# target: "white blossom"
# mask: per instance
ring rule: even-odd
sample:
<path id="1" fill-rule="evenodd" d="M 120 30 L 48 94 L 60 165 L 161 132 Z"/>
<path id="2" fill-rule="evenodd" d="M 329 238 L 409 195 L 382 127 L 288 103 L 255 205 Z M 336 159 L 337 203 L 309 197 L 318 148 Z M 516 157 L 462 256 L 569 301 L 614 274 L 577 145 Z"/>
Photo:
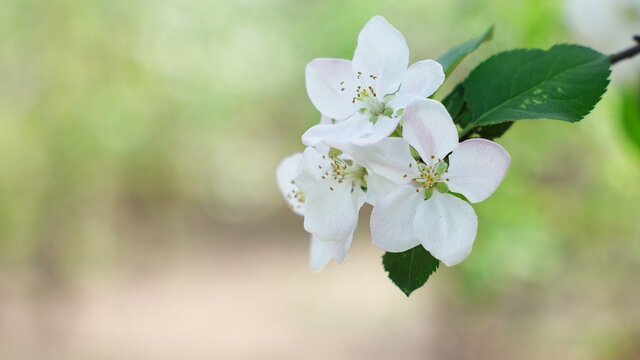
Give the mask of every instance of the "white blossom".
<path id="1" fill-rule="evenodd" d="M 357 46 L 352 60 L 323 58 L 315 59 L 308 64 L 305 72 L 307 92 L 312 102 L 321 113 L 335 120 L 334 124 L 319 124 L 309 129 L 302 137 L 303 144 L 313 146 L 323 142 L 332 147 L 342 150 L 345 144 L 367 145 L 376 143 L 393 133 L 399 122 L 398 110 L 402 109 L 414 98 L 425 98 L 433 94 L 443 82 L 445 76 L 441 65 L 433 60 L 422 60 L 408 67 L 409 50 L 403 35 L 381 16 L 374 16 L 359 33 Z"/>
<path id="2" fill-rule="evenodd" d="M 310 266 L 313 271 L 321 270 L 332 256 L 339 264 L 343 262 L 347 255 L 357 226 L 359 210 L 366 200 L 366 169 L 347 157 L 321 152 L 313 148 L 306 148 L 303 154 L 299 153 L 286 157 L 279 165 L 276 171 L 278 185 L 290 208 L 295 213 L 304 217 L 304 229 L 311 233 L 310 256 Z"/>
<path id="3" fill-rule="evenodd" d="M 506 174 L 510 161 L 508 153 L 497 143 L 483 139 L 472 139 L 459 143 L 456 127 L 443 105 L 434 100 L 424 99 L 415 101 L 406 107 L 403 116 L 403 138 L 389 138 L 375 145 L 362 147 L 353 146 L 353 157 L 373 172 L 368 181 L 369 191 L 377 197 L 371 217 L 371 232 L 374 245 L 389 252 L 402 252 L 421 244 L 429 252 L 448 266 L 456 265 L 470 254 L 477 230 L 477 218 L 473 209 L 467 202 L 449 193 L 449 190 L 463 195 L 472 203 L 483 201 L 495 191 Z M 420 154 L 421 160 L 416 161 L 411 154 L 410 145 Z"/>

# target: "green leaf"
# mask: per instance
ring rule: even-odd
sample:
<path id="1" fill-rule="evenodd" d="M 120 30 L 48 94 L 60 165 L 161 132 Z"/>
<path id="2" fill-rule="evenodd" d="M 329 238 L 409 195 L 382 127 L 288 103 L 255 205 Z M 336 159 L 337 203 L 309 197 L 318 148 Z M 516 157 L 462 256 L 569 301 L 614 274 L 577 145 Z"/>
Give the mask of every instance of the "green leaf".
<path id="1" fill-rule="evenodd" d="M 491 40 L 493 38 L 494 28 L 492 25 L 488 30 L 478 37 L 467 41 L 451 49 L 444 54 L 440 56 L 437 60 L 443 67 L 446 76 L 448 76 L 466 56 L 477 49 L 483 42 Z"/>
<path id="2" fill-rule="evenodd" d="M 490 58 L 474 69 L 464 83 L 466 106 L 474 117 L 459 135 L 463 136 L 475 127 L 496 124 L 509 121 L 544 118 L 575 122 L 580 120 L 591 111 L 606 90 L 610 71 L 609 56 L 605 55 L 586 47 L 565 44 L 555 46 L 548 50 L 532 49 L 519 49 L 500 53 Z"/>
<path id="3" fill-rule="evenodd" d="M 444 98 L 442 102 L 454 120 L 454 123 L 460 126 L 460 128 L 464 128 L 469 125 L 472 119 L 472 115 L 466 106 L 464 99 L 464 84 L 460 82 L 451 93 Z M 472 133 L 467 133 L 467 138 L 472 134 L 485 139 L 492 140 L 503 135 L 511 126 L 514 122 L 506 122 L 498 124 L 482 126 L 474 128 Z"/>
<path id="4" fill-rule="evenodd" d="M 439 264 L 439 260 L 435 259 L 421 244 L 411 249 L 400 253 L 392 253 L 388 252 L 383 255 L 383 265 L 393 283 L 399 287 L 404 292 L 407 297 L 415 290 L 424 285 L 429 277 L 437 268 Z"/>
<path id="5" fill-rule="evenodd" d="M 494 125 L 489 125 L 480 127 L 475 130 L 475 133 L 480 137 L 488 140 L 492 140 L 501 136 L 513 125 L 513 122 L 509 121 L 511 122 L 506 122 Z"/>
<path id="6" fill-rule="evenodd" d="M 442 103 L 445 107 L 454 120 L 460 113 L 464 106 L 464 90 L 463 83 L 459 83 L 442 101 Z"/>

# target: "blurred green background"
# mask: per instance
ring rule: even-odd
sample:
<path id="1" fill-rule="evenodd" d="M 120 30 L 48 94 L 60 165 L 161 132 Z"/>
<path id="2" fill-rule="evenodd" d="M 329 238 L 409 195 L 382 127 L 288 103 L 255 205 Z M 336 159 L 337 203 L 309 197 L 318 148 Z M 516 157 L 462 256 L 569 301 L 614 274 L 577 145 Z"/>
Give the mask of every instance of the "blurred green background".
<path id="1" fill-rule="evenodd" d="M 281 157 L 303 149 L 298 137 L 319 118 L 304 89 L 304 65 L 315 57 L 351 58 L 359 30 L 372 15 L 382 14 L 406 36 L 413 61 L 436 57 L 452 46 L 476 36 L 495 23 L 496 37 L 463 62 L 438 94 L 442 97 L 480 61 L 495 52 L 517 47 L 549 47 L 555 43 L 579 42 L 609 53 L 632 45 L 630 29 L 640 32 L 640 0 L 417 1 L 169 0 L 5 0 L 0 3 L 0 359 L 314 359 L 319 358 L 498 359 L 640 359 L 640 64 L 637 58 L 614 69 L 611 86 L 594 112 L 577 125 L 548 120 L 522 121 L 498 141 L 512 154 L 512 166 L 496 195 L 475 206 L 481 224 L 472 255 L 458 267 L 441 269 L 408 300 L 384 275 L 379 251 L 371 246 L 367 222 L 370 209 L 365 207 L 351 254 L 342 267 L 332 263 L 319 275 L 307 272 L 307 238 L 299 218 L 288 212 L 275 184 L 274 170 Z M 614 24 L 601 25 L 603 3 Z"/>

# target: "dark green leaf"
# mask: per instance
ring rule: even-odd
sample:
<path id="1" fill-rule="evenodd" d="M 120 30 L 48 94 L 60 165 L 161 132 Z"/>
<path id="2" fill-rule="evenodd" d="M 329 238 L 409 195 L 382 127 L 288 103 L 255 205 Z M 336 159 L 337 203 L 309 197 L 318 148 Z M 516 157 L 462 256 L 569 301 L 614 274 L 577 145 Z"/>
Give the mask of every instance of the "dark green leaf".
<path id="1" fill-rule="evenodd" d="M 522 119 L 550 118 L 571 122 L 579 121 L 590 112 L 606 90 L 610 71 L 609 57 L 589 48 L 576 45 L 557 45 L 546 51 L 537 49 L 530 50 L 520 49 L 500 53 L 487 60 L 474 69 L 464 83 L 466 105 L 473 115 L 473 119 L 461 133 L 462 136 L 475 127 L 495 124 Z"/>
<path id="2" fill-rule="evenodd" d="M 437 60 L 443 67 L 446 77 L 450 74 L 464 58 L 479 47 L 483 42 L 491 40 L 493 36 L 494 28 L 492 25 L 487 31 L 478 37 L 467 41 L 451 49 L 444 54 L 440 56 Z"/>
<path id="3" fill-rule="evenodd" d="M 467 108 L 466 106 L 465 106 L 458 115 L 456 119 L 454 119 L 454 123 L 458 124 L 458 125 L 462 128 L 468 127 L 471 122 L 473 118 L 472 114 L 471 113 Z"/>
<path id="4" fill-rule="evenodd" d="M 437 268 L 439 264 L 439 260 L 435 259 L 421 244 L 411 249 L 400 253 L 392 253 L 388 252 L 383 255 L 383 264 L 385 269 L 389 274 L 389 278 L 404 292 L 407 297 L 415 290 L 423 285 L 429 277 Z"/>
<path id="5" fill-rule="evenodd" d="M 454 123 L 458 124 L 462 129 L 468 126 L 472 119 L 472 115 L 466 107 L 464 99 L 464 88 L 463 83 L 459 83 L 450 94 L 445 97 L 442 102 L 452 116 Z M 514 122 L 506 122 L 501 124 L 481 126 L 474 128 L 472 133 L 468 133 L 467 136 L 474 135 L 485 139 L 492 140 L 503 135 L 511 126 Z"/>
<path id="6" fill-rule="evenodd" d="M 463 83 L 460 83 L 443 99 L 442 104 L 444 105 L 451 116 L 454 120 L 458 116 L 464 105 L 464 90 Z"/>
<path id="7" fill-rule="evenodd" d="M 506 122 L 494 125 L 489 125 L 476 128 L 474 132 L 481 138 L 492 140 L 501 136 L 513 125 L 513 122 L 509 121 L 511 122 Z"/>

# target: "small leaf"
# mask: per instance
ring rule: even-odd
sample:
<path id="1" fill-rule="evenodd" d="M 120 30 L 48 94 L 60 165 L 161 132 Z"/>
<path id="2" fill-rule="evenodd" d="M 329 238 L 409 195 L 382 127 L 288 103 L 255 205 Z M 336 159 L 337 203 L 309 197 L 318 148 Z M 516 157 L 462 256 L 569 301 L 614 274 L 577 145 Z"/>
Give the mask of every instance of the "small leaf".
<path id="1" fill-rule="evenodd" d="M 461 136 L 469 132 L 472 128 L 523 119 L 533 119 L 544 118 L 575 122 L 580 120 L 591 111 L 606 90 L 610 71 L 609 56 L 605 55 L 586 47 L 565 44 L 555 46 L 548 50 L 535 49 L 531 50 L 521 49 L 503 52 L 490 58 L 475 68 L 464 82 L 466 106 L 474 117 L 461 133 Z"/>
<path id="2" fill-rule="evenodd" d="M 494 28 L 492 25 L 488 30 L 478 37 L 467 41 L 451 49 L 444 54 L 440 56 L 437 60 L 443 67 L 446 76 L 448 76 L 466 56 L 477 49 L 483 42 L 491 40 L 493 38 Z"/>
<path id="3" fill-rule="evenodd" d="M 389 277 L 393 282 L 397 286 L 404 292 L 407 297 L 415 290 L 424 285 L 429 277 L 437 268 L 439 264 L 439 260 L 435 259 L 421 244 L 415 247 L 400 253 L 392 253 L 388 252 L 383 255 L 383 263 L 385 270 L 389 273 Z"/>

